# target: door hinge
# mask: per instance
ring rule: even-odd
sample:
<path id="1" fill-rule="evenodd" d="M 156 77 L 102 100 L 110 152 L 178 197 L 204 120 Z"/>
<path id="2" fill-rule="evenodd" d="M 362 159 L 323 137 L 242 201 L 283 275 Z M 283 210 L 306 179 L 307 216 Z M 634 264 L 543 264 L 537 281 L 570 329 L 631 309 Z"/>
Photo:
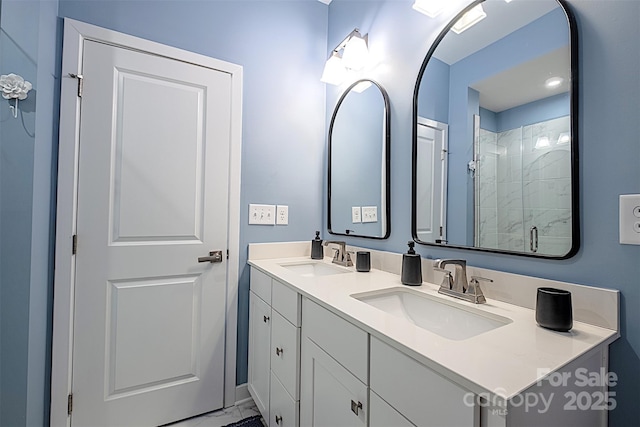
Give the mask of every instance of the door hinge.
<path id="1" fill-rule="evenodd" d="M 227 249 L 226 252 L 226 259 L 229 259 L 229 249 Z"/>
<path id="2" fill-rule="evenodd" d="M 77 79 L 78 85 L 77 93 L 78 97 L 82 97 L 83 91 L 83 75 L 79 74 L 71 73 L 69 73 L 69 76 L 73 78 Z"/>
<path id="3" fill-rule="evenodd" d="M 77 248 L 78 242 L 77 235 L 74 234 L 72 237 L 72 255 L 75 255 L 77 252 Z"/>
<path id="4" fill-rule="evenodd" d="M 69 394 L 68 397 L 68 415 L 71 415 L 73 408 L 73 394 Z"/>

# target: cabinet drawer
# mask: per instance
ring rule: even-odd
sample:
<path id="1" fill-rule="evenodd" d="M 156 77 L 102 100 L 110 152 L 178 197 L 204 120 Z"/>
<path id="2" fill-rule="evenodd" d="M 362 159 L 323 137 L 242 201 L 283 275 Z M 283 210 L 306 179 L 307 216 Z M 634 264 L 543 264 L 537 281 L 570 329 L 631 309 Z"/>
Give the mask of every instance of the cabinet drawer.
<path id="1" fill-rule="evenodd" d="M 478 412 L 475 407 L 466 405 L 464 397 L 469 392 L 465 389 L 450 381 L 413 359 L 377 339 L 372 336 L 370 355 L 371 372 L 370 385 L 371 389 L 410 421 L 418 426 L 451 426 L 460 427 L 467 426 L 471 427 L 477 424 Z"/>
<path id="2" fill-rule="evenodd" d="M 299 402 L 291 398 L 278 378 L 272 373 L 271 384 L 271 402 L 270 415 L 268 425 L 271 427 L 294 427 L 299 425 Z"/>
<path id="3" fill-rule="evenodd" d="M 271 277 L 260 271 L 255 268 L 251 268 L 250 287 L 251 290 L 268 304 L 271 304 L 271 285 L 272 281 Z"/>
<path id="4" fill-rule="evenodd" d="M 273 280 L 271 293 L 272 297 L 272 307 L 276 310 L 290 322 L 296 326 L 300 326 L 300 295 L 295 291 L 287 286 L 276 280 Z"/>
<path id="5" fill-rule="evenodd" d="M 291 396 L 297 400 L 299 395 L 298 382 L 297 380 L 299 372 L 299 350 L 300 330 L 289 322 L 277 312 L 273 310 L 272 315 L 271 346 L 271 369 Z"/>
<path id="6" fill-rule="evenodd" d="M 323 349 L 337 361 L 365 384 L 368 384 L 368 334 L 347 321 L 315 303 L 305 298 L 303 302 L 303 320 L 302 324 L 303 334 Z"/>

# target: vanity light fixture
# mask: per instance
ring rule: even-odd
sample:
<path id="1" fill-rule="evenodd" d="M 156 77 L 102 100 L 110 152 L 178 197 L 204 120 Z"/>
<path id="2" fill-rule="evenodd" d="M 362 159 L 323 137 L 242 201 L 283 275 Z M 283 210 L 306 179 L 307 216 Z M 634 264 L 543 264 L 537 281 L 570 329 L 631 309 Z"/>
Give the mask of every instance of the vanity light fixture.
<path id="1" fill-rule="evenodd" d="M 346 78 L 349 70 L 360 70 L 366 65 L 368 58 L 368 34 L 363 36 L 356 27 L 333 51 L 331 55 L 326 62 L 322 76 L 320 81 L 334 85 L 340 85 Z"/>
<path id="2" fill-rule="evenodd" d="M 565 80 L 561 77 L 551 77 L 545 81 L 545 86 L 549 89 L 553 89 L 561 85 L 564 81 Z"/>
<path id="3" fill-rule="evenodd" d="M 557 144 L 566 144 L 570 142 L 571 141 L 571 137 L 569 133 L 567 132 L 562 132 L 559 136 L 557 142 Z"/>
<path id="4" fill-rule="evenodd" d="M 541 149 L 546 148 L 550 146 L 550 141 L 549 137 L 545 136 L 543 136 L 537 138 L 536 143 L 534 147 L 536 149 Z"/>
<path id="5" fill-rule="evenodd" d="M 433 18 L 440 14 L 444 8 L 447 4 L 448 0 L 415 0 L 415 1 L 412 7 L 413 9 L 426 15 Z"/>
<path id="6" fill-rule="evenodd" d="M 487 16 L 487 15 L 482 6 L 482 4 L 478 4 L 467 12 L 455 23 L 451 29 L 457 34 L 460 34 L 479 22 Z"/>
<path id="7" fill-rule="evenodd" d="M 342 58 L 339 52 L 334 50 L 330 58 L 326 61 L 321 80 L 322 82 L 334 85 L 339 85 L 346 79 L 347 71 L 342 62 Z"/>
<path id="8" fill-rule="evenodd" d="M 371 81 L 365 80 L 367 81 L 362 81 L 352 88 L 353 91 L 359 93 L 361 93 L 368 89 L 368 88 L 372 86 L 372 85 Z"/>

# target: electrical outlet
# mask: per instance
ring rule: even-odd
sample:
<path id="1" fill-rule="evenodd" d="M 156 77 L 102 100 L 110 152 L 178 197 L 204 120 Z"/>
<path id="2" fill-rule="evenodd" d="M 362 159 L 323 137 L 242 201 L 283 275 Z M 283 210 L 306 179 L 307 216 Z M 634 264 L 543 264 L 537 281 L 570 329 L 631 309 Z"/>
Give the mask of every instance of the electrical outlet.
<path id="1" fill-rule="evenodd" d="M 276 224 L 279 225 L 288 225 L 288 206 L 284 205 L 277 205 L 276 210 Z"/>
<path id="2" fill-rule="evenodd" d="M 249 204 L 249 224 L 254 225 L 275 225 L 276 215 L 276 209 L 275 205 L 269 205 Z"/>
<path id="3" fill-rule="evenodd" d="M 377 222 L 378 221 L 377 214 L 377 207 L 375 206 L 363 206 L 362 209 L 362 222 L 365 223 Z"/>
<path id="4" fill-rule="evenodd" d="M 361 207 L 352 207 L 352 223 L 360 223 L 362 222 Z"/>
<path id="5" fill-rule="evenodd" d="M 619 240 L 621 244 L 625 244 L 640 245 L 640 194 L 635 195 L 620 195 L 619 202 Z"/>

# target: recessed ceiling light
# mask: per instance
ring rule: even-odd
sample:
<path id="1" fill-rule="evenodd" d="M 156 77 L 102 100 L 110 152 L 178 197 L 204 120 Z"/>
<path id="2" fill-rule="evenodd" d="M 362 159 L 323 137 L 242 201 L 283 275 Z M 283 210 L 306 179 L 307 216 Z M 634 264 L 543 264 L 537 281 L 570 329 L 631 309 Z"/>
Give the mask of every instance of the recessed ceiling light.
<path id="1" fill-rule="evenodd" d="M 556 88 L 561 85 L 564 81 L 565 80 L 561 77 L 551 77 L 545 81 L 545 86 L 550 89 Z"/>

